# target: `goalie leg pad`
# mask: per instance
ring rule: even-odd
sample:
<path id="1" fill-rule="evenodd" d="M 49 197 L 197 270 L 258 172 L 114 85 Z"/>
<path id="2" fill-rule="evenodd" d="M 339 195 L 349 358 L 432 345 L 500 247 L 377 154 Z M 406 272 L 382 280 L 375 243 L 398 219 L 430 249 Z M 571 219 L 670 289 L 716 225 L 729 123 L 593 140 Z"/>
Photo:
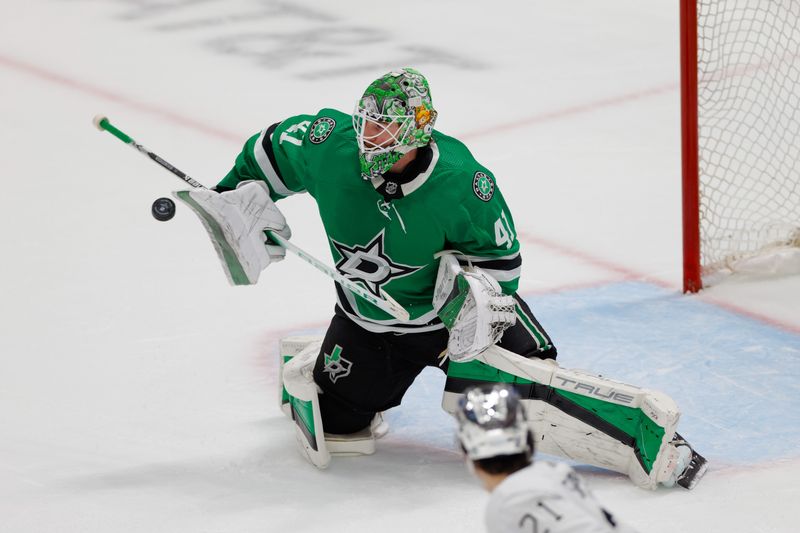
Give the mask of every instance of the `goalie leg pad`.
<path id="1" fill-rule="evenodd" d="M 313 380 L 313 368 L 321 346 L 323 338 L 318 336 L 295 336 L 281 339 L 279 354 L 279 403 L 283 412 L 296 423 L 296 432 L 297 440 L 303 454 L 311 463 L 320 468 L 328 467 L 331 456 L 347 456 L 370 455 L 375 452 L 375 439 L 383 437 L 388 431 L 388 425 L 380 412 L 376 414 L 370 426 L 359 432 L 344 435 L 324 433 L 319 404 L 320 390 Z"/>
<path id="2" fill-rule="evenodd" d="M 626 474 L 639 486 L 652 489 L 672 476 L 678 466 L 678 454 L 672 441 L 680 414 L 674 401 L 664 394 L 621 383 L 582 371 L 562 369 L 552 360 L 528 359 L 495 346 L 483 353 L 477 360 L 462 364 L 450 362 L 447 379 L 453 378 L 466 386 L 483 382 L 510 382 L 524 398 L 530 424 L 536 438 L 538 451 L 561 456 Z M 453 413 L 459 395 L 451 392 L 442 400 L 444 409 Z"/>
<path id="3" fill-rule="evenodd" d="M 343 435 L 325 433 L 325 439 L 331 455 L 338 456 L 350 456 L 371 455 L 375 453 L 375 437 L 370 427 L 359 432 Z"/>
<path id="4" fill-rule="evenodd" d="M 292 358 L 307 348 L 319 350 L 323 339 L 321 336 L 291 336 L 280 339 L 278 356 L 279 360 L 278 385 L 278 400 L 280 408 L 288 418 L 292 418 L 289 396 L 284 385 L 284 367 Z"/>
<path id="5" fill-rule="evenodd" d="M 292 418 L 295 422 L 296 437 L 301 453 L 315 466 L 322 469 L 329 465 L 331 456 L 325 439 L 319 403 L 319 389 L 313 379 L 313 367 L 318 354 L 318 346 L 310 345 L 293 357 L 283 366 L 282 379 L 288 398 L 288 403 Z"/>

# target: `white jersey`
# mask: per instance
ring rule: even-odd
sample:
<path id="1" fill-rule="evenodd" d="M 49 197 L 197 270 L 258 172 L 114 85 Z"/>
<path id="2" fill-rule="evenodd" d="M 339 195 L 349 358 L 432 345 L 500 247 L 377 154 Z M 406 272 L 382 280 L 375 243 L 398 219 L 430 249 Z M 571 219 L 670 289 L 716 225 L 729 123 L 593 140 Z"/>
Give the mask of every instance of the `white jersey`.
<path id="1" fill-rule="evenodd" d="M 486 525 L 489 533 L 634 533 L 633 529 L 621 524 L 599 504 L 575 471 L 566 464 L 558 463 L 537 462 L 505 478 L 492 492 L 486 512 Z"/>

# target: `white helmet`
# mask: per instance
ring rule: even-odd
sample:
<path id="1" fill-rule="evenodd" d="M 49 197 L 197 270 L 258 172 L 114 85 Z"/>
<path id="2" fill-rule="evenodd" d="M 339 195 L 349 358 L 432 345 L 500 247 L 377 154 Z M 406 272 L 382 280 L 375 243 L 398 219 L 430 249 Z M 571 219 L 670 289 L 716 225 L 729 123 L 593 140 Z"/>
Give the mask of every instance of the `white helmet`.
<path id="1" fill-rule="evenodd" d="M 486 384 L 467 390 L 459 402 L 459 408 L 456 414 L 459 425 L 458 436 L 470 460 L 479 460 L 503 455 L 532 454 L 532 439 L 529 439 L 530 431 L 526 419 L 525 412 L 518 393 L 507 384 Z"/>

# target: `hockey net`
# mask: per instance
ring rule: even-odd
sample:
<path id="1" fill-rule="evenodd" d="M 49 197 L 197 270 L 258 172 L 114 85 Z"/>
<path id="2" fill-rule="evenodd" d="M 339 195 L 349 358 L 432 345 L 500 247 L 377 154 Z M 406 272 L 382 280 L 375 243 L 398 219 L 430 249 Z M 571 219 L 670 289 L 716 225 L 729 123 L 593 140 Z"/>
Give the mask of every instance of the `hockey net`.
<path id="1" fill-rule="evenodd" d="M 682 43 L 684 114 L 684 196 L 685 290 L 696 290 L 727 272 L 763 270 L 784 273 L 800 270 L 800 0 L 683 0 Z M 698 192 L 697 198 L 686 207 L 687 193 Z M 694 272 L 687 266 L 687 262 L 696 261 Z"/>

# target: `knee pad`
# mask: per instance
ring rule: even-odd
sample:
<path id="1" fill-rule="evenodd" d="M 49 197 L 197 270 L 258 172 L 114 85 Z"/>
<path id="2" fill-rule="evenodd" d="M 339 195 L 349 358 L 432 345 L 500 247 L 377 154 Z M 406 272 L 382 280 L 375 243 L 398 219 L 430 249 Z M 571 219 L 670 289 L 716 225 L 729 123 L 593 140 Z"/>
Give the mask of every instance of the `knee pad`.
<path id="1" fill-rule="evenodd" d="M 292 336 L 283 338 L 279 342 L 278 402 L 281 409 L 288 418 L 292 417 L 289 401 L 289 397 L 284 384 L 284 370 L 286 363 L 302 351 L 313 346 L 318 352 L 323 340 L 322 336 Z"/>
<path id="2" fill-rule="evenodd" d="M 319 389 L 313 379 L 313 367 L 319 352 L 319 343 L 309 342 L 306 346 L 282 364 L 280 373 L 281 377 L 282 401 L 284 396 L 290 416 L 295 423 L 295 433 L 299 449 L 306 459 L 318 468 L 326 468 L 330 462 L 330 454 L 325 439 L 319 403 Z"/>

